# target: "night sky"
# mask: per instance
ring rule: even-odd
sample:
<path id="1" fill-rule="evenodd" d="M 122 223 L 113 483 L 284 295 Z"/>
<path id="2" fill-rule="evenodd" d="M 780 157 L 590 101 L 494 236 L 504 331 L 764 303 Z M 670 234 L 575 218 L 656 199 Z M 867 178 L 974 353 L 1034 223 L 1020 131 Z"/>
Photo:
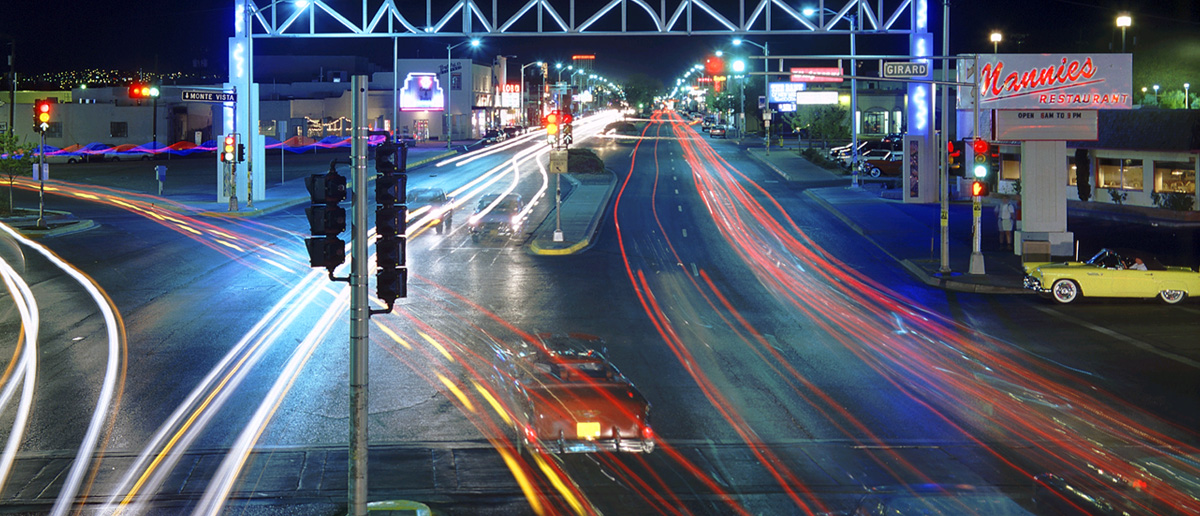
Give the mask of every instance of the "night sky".
<path id="1" fill-rule="evenodd" d="M 227 39 L 232 33 L 232 1 L 165 2 L 116 0 L 99 2 L 12 0 L 0 20 L 0 34 L 16 38 L 18 72 L 37 73 L 89 68 L 159 71 L 196 71 L 193 67 L 206 59 L 212 71 L 224 72 Z M 1130 12 L 1134 21 L 1127 34 L 1127 49 L 1135 52 L 1181 38 L 1194 42 L 1200 32 L 1200 4 L 1192 0 L 1122 1 L 1025 0 L 985 1 L 955 0 L 951 2 L 951 53 L 990 52 L 989 32 L 999 29 L 1005 36 L 1000 52 L 1120 52 L 1121 36 L 1114 23 L 1117 12 Z M 639 71 L 668 82 L 712 51 L 727 46 L 730 38 L 643 36 L 622 38 L 580 37 L 551 37 L 533 38 L 489 37 L 474 55 L 479 62 L 488 62 L 493 55 L 514 55 L 518 64 L 539 60 L 566 60 L 572 53 L 596 53 L 596 71 L 616 80 Z M 256 39 L 256 56 L 288 53 L 307 54 L 364 55 L 377 64 L 385 65 L 393 50 L 389 37 L 346 41 L 330 40 L 281 41 Z M 773 55 L 849 52 L 846 36 L 789 36 L 748 39 L 769 42 Z M 445 57 L 445 45 L 462 37 L 433 39 L 401 38 L 401 57 Z M 859 53 L 895 53 L 905 51 L 904 37 L 863 35 L 859 39 Z M 931 0 L 930 25 L 938 51 L 941 47 L 941 1 Z M 1180 66 L 1200 69 L 1200 41 L 1180 53 Z M 327 0 L 329 4 L 354 6 L 341 8 L 341 13 L 355 18 L 360 1 Z M 592 11 L 581 6 L 594 0 L 577 0 L 577 19 Z M 456 58 L 473 54 L 465 45 L 455 51 Z M 477 0 L 483 10 L 490 14 L 491 1 Z M 636 22 L 638 10 L 630 4 L 629 20 Z M 566 1 L 556 0 L 565 14 L 568 10 Z M 424 2 L 410 2 L 423 12 Z M 722 5 L 721 0 L 709 0 L 712 5 Z M 839 0 L 831 0 L 829 5 L 843 5 Z M 789 0 L 790 5 L 807 5 Z"/>

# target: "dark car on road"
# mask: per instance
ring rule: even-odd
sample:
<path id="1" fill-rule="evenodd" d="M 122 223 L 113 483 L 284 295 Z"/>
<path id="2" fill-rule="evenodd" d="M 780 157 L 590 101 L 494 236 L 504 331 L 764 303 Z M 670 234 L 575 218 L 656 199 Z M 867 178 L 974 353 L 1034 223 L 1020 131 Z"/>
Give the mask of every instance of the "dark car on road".
<path id="1" fill-rule="evenodd" d="M 436 233 L 440 234 L 448 232 L 452 228 L 453 208 L 452 200 L 442 188 L 414 188 L 407 191 L 407 204 L 410 220 L 425 221 L 429 224 L 433 225 Z"/>
<path id="2" fill-rule="evenodd" d="M 477 242 L 486 236 L 510 236 L 518 231 L 523 221 L 521 210 L 523 205 L 520 194 L 509 193 L 505 195 L 495 194 L 489 194 L 480 198 L 475 213 L 469 218 L 469 228 L 473 241 Z"/>

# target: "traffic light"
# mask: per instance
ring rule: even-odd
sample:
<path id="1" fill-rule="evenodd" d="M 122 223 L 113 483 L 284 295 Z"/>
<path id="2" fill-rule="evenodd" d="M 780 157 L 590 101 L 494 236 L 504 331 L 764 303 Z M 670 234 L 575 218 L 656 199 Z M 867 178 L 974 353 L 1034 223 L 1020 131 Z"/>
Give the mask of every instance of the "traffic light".
<path id="1" fill-rule="evenodd" d="M 219 160 L 223 163 L 234 163 L 238 161 L 236 152 L 239 146 L 239 133 L 232 133 L 224 136 L 222 140 L 221 148 L 219 150 Z"/>
<path id="2" fill-rule="evenodd" d="M 573 116 L 570 112 L 561 113 L 561 121 L 559 129 L 561 136 L 561 141 L 564 146 L 573 143 Z"/>
<path id="3" fill-rule="evenodd" d="M 545 117 L 545 125 L 547 133 L 548 143 L 555 144 L 558 140 L 560 131 L 561 117 L 559 110 L 553 110 Z"/>
<path id="4" fill-rule="evenodd" d="M 962 168 L 963 151 L 964 145 L 961 140 L 949 140 L 947 147 L 947 155 L 949 175 L 960 175 Z"/>
<path id="5" fill-rule="evenodd" d="M 725 70 L 725 65 L 723 59 L 718 56 L 711 56 L 706 59 L 704 67 L 706 74 L 714 76 L 723 75 Z"/>
<path id="6" fill-rule="evenodd" d="M 989 185 L 985 181 L 981 180 L 976 180 L 972 182 L 971 189 L 972 196 L 982 197 L 989 195 L 990 191 Z"/>
<path id="7" fill-rule="evenodd" d="M 407 215 L 406 200 L 406 185 L 407 177 L 405 170 L 407 147 L 403 144 L 398 148 L 391 142 L 386 140 L 376 148 L 375 164 L 378 175 L 376 179 L 376 225 L 377 297 L 388 305 L 389 311 L 397 298 L 407 297 L 406 240 L 405 231 Z"/>
<path id="8" fill-rule="evenodd" d="M 983 178 L 987 177 L 990 171 L 989 155 L 990 147 L 989 143 L 985 140 L 976 137 L 972 144 L 972 148 L 974 155 L 974 164 L 972 170 L 972 175 L 976 178 Z"/>
<path id="9" fill-rule="evenodd" d="M 245 155 L 245 144 L 240 142 L 237 145 L 237 154 L 236 158 L 237 162 L 246 162 Z"/>
<path id="10" fill-rule="evenodd" d="M 50 99 L 37 99 L 34 104 L 33 119 L 34 131 L 40 133 L 49 128 L 49 124 L 53 116 L 53 101 Z"/>
<path id="11" fill-rule="evenodd" d="M 340 175 L 331 163 L 330 171 L 325 174 L 314 174 L 306 178 L 306 186 L 310 194 L 312 205 L 305 210 L 313 237 L 306 239 L 306 245 L 310 258 L 311 267 L 325 267 L 332 273 L 335 268 L 345 262 L 345 242 L 336 236 L 346 230 L 346 210 L 338 205 L 347 197 L 346 178 Z"/>

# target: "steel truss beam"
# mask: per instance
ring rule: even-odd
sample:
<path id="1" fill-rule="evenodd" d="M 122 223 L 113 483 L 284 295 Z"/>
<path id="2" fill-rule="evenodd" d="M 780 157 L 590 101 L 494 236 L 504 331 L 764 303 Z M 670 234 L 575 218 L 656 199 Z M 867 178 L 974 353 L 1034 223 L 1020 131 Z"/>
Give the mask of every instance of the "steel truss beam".
<path id="1" fill-rule="evenodd" d="M 482 8 L 480 0 L 458 0 L 435 6 L 433 0 L 425 0 L 423 10 L 415 0 L 362 0 L 360 8 L 354 14 L 343 14 L 337 9 L 352 3 L 333 0 L 312 0 L 302 9 L 287 1 L 277 0 L 262 8 L 247 0 L 253 13 L 252 34 L 254 38 L 319 38 L 489 36 L 567 36 L 690 35 L 731 36 L 821 34 L 910 34 L 918 31 L 913 27 L 913 0 L 817 0 L 815 14 L 807 16 L 783 0 L 659 0 L 657 10 L 652 4 L 655 0 L 577 0 L 545 0 L 529 0 L 523 4 L 509 1 L 492 0 L 488 10 Z"/>

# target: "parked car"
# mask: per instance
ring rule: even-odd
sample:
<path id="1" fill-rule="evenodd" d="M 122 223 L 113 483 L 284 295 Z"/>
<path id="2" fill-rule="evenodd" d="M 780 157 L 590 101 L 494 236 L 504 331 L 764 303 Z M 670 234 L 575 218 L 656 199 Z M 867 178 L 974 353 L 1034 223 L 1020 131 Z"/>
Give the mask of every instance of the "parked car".
<path id="1" fill-rule="evenodd" d="M 485 236 L 507 236 L 517 233 L 523 221 L 521 213 L 522 201 L 520 194 L 509 193 L 502 197 L 498 194 L 489 194 L 480 198 L 475 213 L 469 218 L 469 228 L 473 241 L 478 242 Z"/>
<path id="2" fill-rule="evenodd" d="M 727 134 L 727 129 L 725 126 L 721 126 L 713 126 L 709 131 L 709 136 L 712 138 L 720 137 L 725 138 Z"/>
<path id="3" fill-rule="evenodd" d="M 1151 254 L 1135 250 L 1104 248 L 1086 262 L 1025 263 L 1024 287 L 1063 304 L 1074 302 L 1081 296 L 1150 298 L 1157 297 L 1165 303 L 1174 304 L 1181 302 L 1189 295 L 1200 292 L 1200 273 L 1186 267 L 1164 266 Z M 1146 268 L 1140 268 L 1139 261 Z"/>
<path id="4" fill-rule="evenodd" d="M 448 232 L 452 227 L 453 209 L 452 198 L 447 195 L 442 188 L 412 188 L 407 193 L 407 201 L 408 213 L 411 220 L 424 220 L 433 225 L 436 233 L 440 234 Z"/>
<path id="5" fill-rule="evenodd" d="M 506 139 L 506 133 L 497 129 L 493 129 L 485 132 L 481 139 L 481 143 L 486 144 L 484 145 L 502 142 Z"/>
<path id="6" fill-rule="evenodd" d="M 899 176 L 904 158 L 904 153 L 900 151 L 896 151 L 881 149 L 877 149 L 868 151 L 861 156 L 859 162 L 859 168 L 861 173 L 874 177 L 889 176 Z"/>
<path id="7" fill-rule="evenodd" d="M 519 391 L 519 400 L 525 413 L 525 421 L 521 423 L 521 440 L 527 446 L 539 451 L 563 453 L 594 452 L 620 452 L 651 453 L 655 446 L 655 436 L 649 422 L 650 404 L 624 375 L 603 355 L 603 340 L 590 334 L 537 334 L 539 343 L 518 360 L 515 386 Z"/>
<path id="8" fill-rule="evenodd" d="M 902 138 L 898 140 L 894 139 L 868 140 L 859 140 L 858 152 L 861 162 L 861 157 L 868 151 L 878 149 L 896 151 L 902 150 Z M 831 159 L 839 163 L 848 164 L 850 160 L 852 144 L 847 145 L 831 149 L 830 154 Z"/>

